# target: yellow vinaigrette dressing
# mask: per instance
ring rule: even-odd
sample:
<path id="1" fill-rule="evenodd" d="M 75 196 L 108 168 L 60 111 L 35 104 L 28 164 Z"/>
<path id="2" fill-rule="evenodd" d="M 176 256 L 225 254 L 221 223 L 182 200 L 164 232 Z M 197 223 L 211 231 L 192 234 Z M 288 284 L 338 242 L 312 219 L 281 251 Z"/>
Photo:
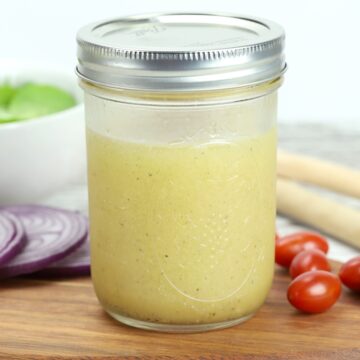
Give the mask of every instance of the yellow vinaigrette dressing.
<path id="1" fill-rule="evenodd" d="M 255 312 L 264 301 L 272 282 L 274 258 L 275 172 L 275 152 L 276 132 L 274 128 L 254 136 L 240 136 L 237 141 L 220 143 L 171 145 L 146 144 L 126 142 L 96 133 L 88 128 L 87 137 L 89 162 L 88 167 L 91 237 L 92 276 L 96 292 L 100 301 L 109 312 L 142 321 L 169 324 L 198 324 L 217 323 L 245 317 Z"/>

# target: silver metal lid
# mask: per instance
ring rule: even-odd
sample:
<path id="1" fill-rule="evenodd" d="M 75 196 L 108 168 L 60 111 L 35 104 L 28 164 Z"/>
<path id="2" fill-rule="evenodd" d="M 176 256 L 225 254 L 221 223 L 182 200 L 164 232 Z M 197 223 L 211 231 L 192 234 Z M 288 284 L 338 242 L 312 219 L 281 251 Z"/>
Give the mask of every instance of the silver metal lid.
<path id="1" fill-rule="evenodd" d="M 125 17 L 92 23 L 80 29 L 77 36 L 78 48 L 78 59 L 77 74 L 87 81 L 109 87 L 139 90 L 168 91 L 180 91 L 222 89 L 250 85 L 267 81 L 277 78 L 285 71 L 286 66 L 284 56 L 284 31 L 280 26 L 270 21 L 251 17 L 216 14 L 166 13 Z"/>

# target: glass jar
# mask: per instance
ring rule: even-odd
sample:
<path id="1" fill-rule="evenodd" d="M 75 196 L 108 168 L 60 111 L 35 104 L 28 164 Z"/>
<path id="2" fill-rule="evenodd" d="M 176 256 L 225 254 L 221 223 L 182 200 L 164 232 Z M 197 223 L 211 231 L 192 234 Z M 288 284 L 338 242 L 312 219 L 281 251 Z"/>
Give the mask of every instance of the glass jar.
<path id="1" fill-rule="evenodd" d="M 124 18 L 92 24 L 81 29 L 78 35 L 79 63 L 77 70 L 85 95 L 87 134 L 92 277 L 97 296 L 103 307 L 112 317 L 128 325 L 147 329 L 172 332 L 204 331 L 238 324 L 252 316 L 263 303 L 271 286 L 274 266 L 276 135 L 277 89 L 280 85 L 285 67 L 283 52 L 283 31 L 277 24 L 260 19 L 210 14 L 159 14 Z"/>

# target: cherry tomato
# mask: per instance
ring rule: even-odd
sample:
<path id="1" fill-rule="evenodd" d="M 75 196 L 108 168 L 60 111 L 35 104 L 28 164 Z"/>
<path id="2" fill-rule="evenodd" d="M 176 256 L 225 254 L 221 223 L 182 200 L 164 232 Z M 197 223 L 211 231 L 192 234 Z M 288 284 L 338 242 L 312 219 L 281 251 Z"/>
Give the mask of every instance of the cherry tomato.
<path id="1" fill-rule="evenodd" d="M 275 249 L 275 259 L 276 263 L 280 265 L 285 267 L 289 267 L 294 257 L 300 252 L 304 250 L 318 249 L 327 254 L 329 246 L 325 238 L 319 234 L 308 232 L 299 232 L 293 234 L 282 237 L 276 242 Z"/>
<path id="2" fill-rule="evenodd" d="M 305 272 L 315 270 L 319 270 L 330 271 L 331 269 L 330 265 L 325 254 L 321 251 L 317 249 L 313 249 L 309 250 L 305 250 L 297 254 L 292 261 L 290 267 L 290 274 L 293 279 Z"/>
<path id="3" fill-rule="evenodd" d="M 354 291 L 360 292 L 360 256 L 358 256 L 343 264 L 339 272 L 339 276 L 343 284 L 349 288 L 350 289 Z"/>
<path id="4" fill-rule="evenodd" d="M 308 313 L 318 313 L 323 312 L 330 308 L 337 300 L 341 294 L 341 282 L 337 276 L 329 272 L 320 270 L 317 270 L 304 273 L 300 275 L 291 282 L 288 288 L 287 296 L 290 303 L 299 310 Z"/>

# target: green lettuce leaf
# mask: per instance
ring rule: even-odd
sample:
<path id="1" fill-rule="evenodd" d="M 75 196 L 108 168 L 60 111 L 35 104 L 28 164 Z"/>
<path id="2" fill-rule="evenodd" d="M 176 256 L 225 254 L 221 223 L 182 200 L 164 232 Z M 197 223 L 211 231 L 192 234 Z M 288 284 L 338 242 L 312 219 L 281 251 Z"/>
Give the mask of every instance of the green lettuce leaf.
<path id="1" fill-rule="evenodd" d="M 12 98 L 7 108 L 8 112 L 12 114 L 15 119 L 28 119 L 46 115 L 58 112 L 74 106 L 76 103 L 74 97 L 67 92 L 55 86 L 29 83 L 22 86 L 17 89 L 15 94 Z"/>
<path id="2" fill-rule="evenodd" d="M 9 84 L 5 83 L 5 84 L 0 85 L 0 107 L 6 107 L 10 102 L 14 95 L 15 95 L 16 89 Z"/>

